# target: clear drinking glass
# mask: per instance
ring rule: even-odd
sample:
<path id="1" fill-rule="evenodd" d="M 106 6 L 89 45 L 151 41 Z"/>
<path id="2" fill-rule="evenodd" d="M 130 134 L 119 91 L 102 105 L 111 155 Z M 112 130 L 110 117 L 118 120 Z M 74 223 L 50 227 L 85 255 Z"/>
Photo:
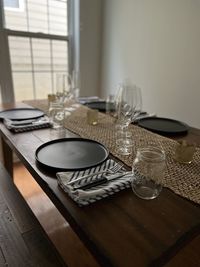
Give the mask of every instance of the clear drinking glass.
<path id="1" fill-rule="evenodd" d="M 134 111 L 132 117 L 131 122 L 135 122 L 134 121 L 141 112 L 142 110 L 142 92 L 140 87 L 136 86 L 136 102 Z"/>
<path id="2" fill-rule="evenodd" d="M 65 111 L 63 103 L 56 101 L 54 102 L 50 102 L 49 105 L 49 117 L 53 128 L 56 129 L 64 128 Z"/>
<path id="3" fill-rule="evenodd" d="M 77 102 L 78 102 L 80 92 L 81 82 L 80 71 L 78 70 L 74 70 L 73 69 L 71 82 L 72 86 L 72 91 L 73 97 L 76 103 Z"/>
<path id="4" fill-rule="evenodd" d="M 121 85 L 119 90 L 118 91 L 118 101 L 117 106 L 118 112 L 117 110 L 118 118 L 118 125 L 119 123 L 122 127 L 128 127 L 129 124 L 134 121 L 134 118 L 141 112 L 142 104 L 142 98 L 141 89 L 135 85 L 126 82 Z"/>
<path id="5" fill-rule="evenodd" d="M 56 73 L 56 97 L 59 102 L 63 103 L 69 98 L 70 98 L 71 93 L 72 89 L 72 83 L 70 75 L 67 73 Z"/>
<path id="6" fill-rule="evenodd" d="M 108 114 L 112 116 L 113 114 L 114 116 L 115 110 L 115 95 L 110 94 L 106 99 L 106 114 Z"/>
<path id="7" fill-rule="evenodd" d="M 156 198 L 160 193 L 162 189 L 162 185 L 160 184 L 163 178 L 165 166 L 165 152 L 161 149 L 157 147 L 144 147 L 146 148 L 141 148 L 137 150 L 136 157 L 133 163 L 132 171 L 133 175 L 132 186 L 133 192 L 139 197 L 147 200 Z"/>
<path id="8" fill-rule="evenodd" d="M 125 129 L 120 129 L 116 131 L 116 141 L 117 153 L 121 154 L 122 155 L 128 155 L 132 154 L 134 145 L 132 133 L 126 129 L 124 128 Z"/>

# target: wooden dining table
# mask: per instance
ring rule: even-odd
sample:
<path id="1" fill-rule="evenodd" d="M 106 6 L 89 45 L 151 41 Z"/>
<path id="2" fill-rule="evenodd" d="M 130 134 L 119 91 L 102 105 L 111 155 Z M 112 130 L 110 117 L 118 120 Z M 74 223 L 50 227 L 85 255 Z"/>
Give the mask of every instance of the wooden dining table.
<path id="1" fill-rule="evenodd" d="M 35 151 L 42 144 L 51 140 L 52 129 L 48 128 L 29 131 L 21 133 L 13 133 L 7 129 L 1 121 L 0 126 L 0 132 L 2 140 L 2 144 L 4 164 L 9 173 L 13 175 L 13 151 L 25 166 L 42 189 L 48 196 L 70 225 L 80 239 L 93 255 L 101 266 L 123 267 L 168 266 L 179 266 L 174 264 L 182 260 L 182 266 L 188 266 L 188 262 L 194 265 L 190 266 L 200 266 L 200 261 L 197 256 L 200 251 L 200 209 L 199 205 L 180 196 L 165 187 L 158 198 L 148 201 L 138 198 L 133 192 L 131 188 L 124 190 L 106 198 L 84 207 L 79 207 L 58 185 L 55 173 L 42 168 L 37 163 L 35 157 Z M 200 146 L 200 130 L 194 128 L 190 128 L 188 134 L 183 136 L 169 137 L 178 140 L 182 139 L 194 142 Z M 27 105 L 22 103 L 1 106 L 1 109 L 19 107 L 26 107 Z M 66 129 L 66 137 L 73 137 L 77 135 L 67 130 Z M 186 260 L 184 255 L 189 255 L 192 257 Z"/>

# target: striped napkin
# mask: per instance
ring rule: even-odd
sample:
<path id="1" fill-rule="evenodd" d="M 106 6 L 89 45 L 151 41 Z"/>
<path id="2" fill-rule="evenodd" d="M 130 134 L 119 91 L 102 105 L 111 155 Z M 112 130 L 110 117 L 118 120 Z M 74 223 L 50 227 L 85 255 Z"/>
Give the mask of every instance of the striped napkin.
<path id="1" fill-rule="evenodd" d="M 8 119 L 4 119 L 4 125 L 11 131 L 17 133 L 33 130 L 38 129 L 51 127 L 51 122 L 50 122 L 48 117 L 46 116 L 43 117 L 38 119 L 32 120 L 27 120 L 27 124 L 26 121 L 16 121 Z"/>
<path id="2" fill-rule="evenodd" d="M 108 168 L 110 168 L 117 163 L 111 159 L 109 159 L 97 167 L 88 169 L 83 171 L 69 172 L 57 172 L 57 178 L 59 186 L 80 206 L 84 206 L 92 203 L 107 197 L 116 193 L 120 191 L 130 187 L 132 178 L 132 174 L 129 174 L 117 179 L 112 180 L 102 185 L 94 186 L 89 189 L 82 190 L 80 189 L 75 189 L 74 186 L 75 184 L 68 185 L 67 183 L 80 177 L 90 174 L 105 170 Z M 84 185 L 102 178 L 106 174 L 99 174 L 77 182 L 76 186 Z M 125 169 L 121 169 L 120 172 L 126 171 Z"/>

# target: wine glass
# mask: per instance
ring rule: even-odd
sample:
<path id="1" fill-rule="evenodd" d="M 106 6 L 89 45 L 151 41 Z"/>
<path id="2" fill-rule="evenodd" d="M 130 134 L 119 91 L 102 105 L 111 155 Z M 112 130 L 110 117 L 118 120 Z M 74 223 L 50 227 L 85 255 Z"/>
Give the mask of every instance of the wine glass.
<path id="1" fill-rule="evenodd" d="M 136 104 L 132 118 L 131 122 L 134 122 L 135 120 L 140 114 L 142 110 L 142 95 L 141 88 L 137 86 L 136 87 Z"/>
<path id="2" fill-rule="evenodd" d="M 74 70 L 73 69 L 71 82 L 72 86 L 72 91 L 73 97 L 76 103 L 77 101 L 78 103 L 78 100 L 80 92 L 80 82 L 81 84 L 80 77 L 80 71 L 76 70 Z"/>
<path id="3" fill-rule="evenodd" d="M 56 76 L 56 97 L 59 102 L 63 103 L 67 100 L 66 99 L 70 98 L 72 89 L 72 83 L 71 76 L 67 73 L 57 73 Z"/>
<path id="4" fill-rule="evenodd" d="M 118 102 L 118 120 L 119 124 L 123 127 L 128 127 L 130 123 L 134 121 L 134 120 L 141 111 L 142 105 L 142 100 L 141 89 L 135 85 L 134 85 L 130 83 L 126 83 L 122 84 L 119 91 Z"/>

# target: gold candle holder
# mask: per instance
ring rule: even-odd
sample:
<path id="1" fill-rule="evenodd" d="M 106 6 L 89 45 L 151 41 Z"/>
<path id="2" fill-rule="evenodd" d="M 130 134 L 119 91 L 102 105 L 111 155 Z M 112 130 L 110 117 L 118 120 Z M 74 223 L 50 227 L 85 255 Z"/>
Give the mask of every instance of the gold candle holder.
<path id="1" fill-rule="evenodd" d="M 91 125 L 97 125 L 98 123 L 98 110 L 92 109 L 94 110 L 88 110 L 87 113 L 87 123 Z"/>
<path id="2" fill-rule="evenodd" d="M 190 164 L 192 162 L 194 154 L 196 150 L 195 144 L 189 144 L 184 140 L 179 142 L 176 148 L 174 156 L 174 159 L 180 163 Z"/>
<path id="3" fill-rule="evenodd" d="M 48 94 L 48 103 L 53 102 L 56 100 L 56 95 L 54 94 Z"/>

